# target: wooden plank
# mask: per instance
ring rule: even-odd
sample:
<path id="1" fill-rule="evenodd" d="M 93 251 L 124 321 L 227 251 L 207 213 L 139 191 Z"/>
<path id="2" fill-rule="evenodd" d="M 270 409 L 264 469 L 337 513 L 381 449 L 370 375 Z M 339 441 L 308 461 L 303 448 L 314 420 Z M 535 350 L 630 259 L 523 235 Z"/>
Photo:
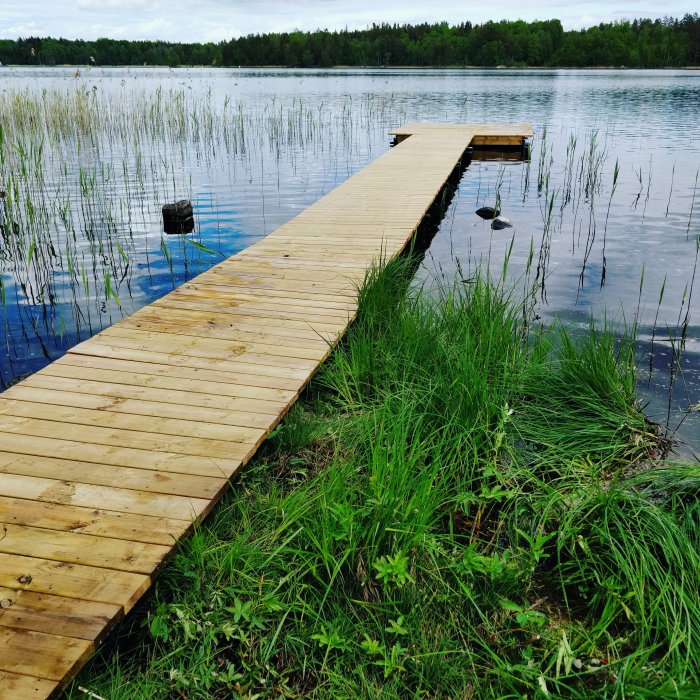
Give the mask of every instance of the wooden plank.
<path id="1" fill-rule="evenodd" d="M 257 250 L 240 255 L 240 261 L 250 262 L 257 269 L 275 269 L 311 272 L 315 275 L 318 272 L 325 274 L 331 271 L 335 279 L 339 271 L 349 274 L 357 271 L 363 276 L 366 269 L 371 262 L 373 256 L 367 256 L 367 260 L 361 259 L 359 255 L 355 256 L 353 262 L 348 259 L 344 260 L 338 256 L 339 260 L 312 258 L 308 257 L 285 255 L 273 252 L 268 253 L 263 250 Z"/>
<path id="2" fill-rule="evenodd" d="M 368 225 L 380 218 L 397 226 L 402 226 L 407 229 L 411 229 L 420 214 L 410 214 L 395 212 L 390 215 L 381 209 L 370 210 L 361 202 L 357 202 L 356 206 L 343 212 L 336 209 L 331 211 L 327 208 L 317 210 L 309 209 L 294 220 L 300 229 L 321 224 L 331 227 L 351 218 L 361 224 Z M 324 277 L 318 276 L 310 279 L 324 279 Z M 416 162 L 416 168 L 420 164 Z"/>
<path id="3" fill-rule="evenodd" d="M 27 418 L 3 415 L 3 429 L 9 433 L 31 436 L 80 441 L 89 444 L 131 448 L 146 451 L 184 455 L 207 458 L 211 457 L 223 460 L 245 456 L 250 452 L 251 447 L 264 440 L 265 434 L 261 430 L 259 440 L 254 443 L 229 442 L 211 439 L 179 437 L 175 438 L 169 435 L 64 423 L 34 418 Z"/>
<path id="4" fill-rule="evenodd" d="M 22 590 L 0 587 L 0 635 L 3 627 L 53 634 L 58 631 L 64 636 L 91 641 L 98 643 L 123 615 L 123 609 L 117 605 L 80 600 Z"/>
<path id="5" fill-rule="evenodd" d="M 400 127 L 388 132 L 391 135 L 404 135 L 408 136 L 427 132 L 431 134 L 443 132 L 448 134 L 464 132 L 471 135 L 484 134 L 504 135 L 513 134 L 520 134 L 526 137 L 533 136 L 531 124 L 524 123 L 518 124 L 496 123 L 463 124 L 447 123 L 429 123 L 419 122 L 405 124 Z"/>
<path id="6" fill-rule="evenodd" d="M 48 697 L 51 697 L 53 689 L 57 686 L 55 682 L 49 680 L 0 670 L 0 700 L 43 700 Z"/>
<path id="7" fill-rule="evenodd" d="M 335 315 L 345 318 L 348 311 L 355 312 L 357 304 L 357 288 L 362 282 L 354 282 L 352 287 L 339 283 L 333 293 L 325 294 L 316 294 L 312 286 L 306 285 L 302 288 L 298 288 L 296 279 L 285 277 L 259 279 L 251 279 L 249 284 L 242 284 L 238 273 L 221 269 L 214 274 L 196 278 L 198 283 L 181 288 L 166 297 L 184 301 L 195 295 L 203 295 L 225 299 L 230 303 L 232 308 L 248 309 L 248 302 L 254 305 L 272 305 L 271 310 L 281 313 L 287 311 L 286 306 L 301 307 L 312 319 L 314 310 L 320 312 L 327 310 L 324 315 Z M 164 296 L 158 303 L 166 299 Z"/>
<path id="8" fill-rule="evenodd" d="M 268 377 L 261 374 L 262 368 L 258 365 L 242 363 L 232 364 L 224 369 L 214 362 L 207 367 L 193 367 L 172 362 L 172 356 L 138 352 L 138 360 L 131 360 L 124 358 L 67 354 L 56 362 L 66 365 L 88 368 L 152 375 L 200 381 L 207 381 L 222 384 L 230 384 L 291 391 L 295 394 L 299 391 L 299 379 L 303 379 L 303 374 L 296 377 Z"/>
<path id="9" fill-rule="evenodd" d="M 355 194 L 347 189 L 339 188 L 324 199 L 323 206 L 309 208 L 299 217 L 303 220 L 312 215 L 325 214 L 324 220 L 331 222 L 339 217 L 351 215 L 355 218 L 359 215 L 361 222 L 365 216 L 366 220 L 381 219 L 385 221 L 405 222 L 407 228 L 411 226 L 422 217 L 431 204 L 432 197 L 421 197 L 419 201 L 411 203 L 406 201 L 403 196 L 397 197 L 396 193 L 381 195 L 369 195 L 365 192 L 359 192 Z M 440 181 L 436 178 L 433 191 L 436 194 L 440 187 Z M 361 212 L 357 210 L 361 206 Z"/>
<path id="10" fill-rule="evenodd" d="M 234 308 L 229 311 L 211 308 L 207 311 L 164 304 L 154 304 L 132 315 L 129 319 L 135 322 L 152 321 L 185 325 L 193 329 L 227 334 L 236 338 L 259 337 L 301 347 L 308 347 L 310 340 L 312 344 L 334 342 L 348 323 L 347 317 L 341 322 L 328 321 L 325 317 L 316 317 L 309 308 L 306 319 L 295 319 L 259 313 L 253 317 L 241 313 Z M 121 321 L 120 326 L 127 326 L 126 321 Z"/>
<path id="11" fill-rule="evenodd" d="M 269 331 L 264 328 L 255 329 L 254 323 L 250 330 L 243 330 L 240 323 L 236 326 L 211 325 L 204 321 L 195 322 L 178 320 L 177 318 L 154 314 L 146 317 L 128 318 L 107 330 L 124 333 L 128 331 L 143 331 L 207 339 L 214 339 L 238 342 L 247 349 L 256 348 L 261 352 L 267 352 L 283 357 L 288 356 L 312 360 L 319 352 L 331 347 L 338 340 L 338 333 L 331 336 L 319 333 L 312 333 L 312 337 L 291 337 L 288 333 L 280 334 L 272 327 Z M 112 335 L 105 330 L 105 335 Z"/>
<path id="12" fill-rule="evenodd" d="M 173 338 L 168 337 L 164 339 L 152 338 L 150 343 L 139 342 L 132 337 L 127 338 L 99 335 L 92 338 L 90 344 L 81 344 L 69 350 L 67 354 L 95 357 L 127 359 L 137 361 L 142 358 L 147 362 L 154 362 L 158 364 L 171 364 L 191 368 L 217 369 L 221 371 L 254 373 L 264 377 L 299 379 L 302 383 L 318 365 L 308 360 L 286 357 L 283 364 L 279 358 L 251 352 L 242 352 L 238 354 L 228 354 L 217 359 L 215 350 L 208 351 L 207 345 L 194 344 L 187 339 Z M 245 367 L 254 367 L 249 372 Z"/>
<path id="13" fill-rule="evenodd" d="M 114 517 L 114 530 L 123 529 L 129 532 L 143 530 L 143 541 L 170 545 L 174 533 L 184 533 L 192 521 L 197 519 L 208 508 L 209 500 L 195 498 L 188 495 L 166 494 L 74 482 L 56 476 L 52 478 L 10 473 L 3 471 L 0 475 L 0 495 L 13 498 L 30 499 L 40 502 L 81 506 L 93 510 L 93 514 L 75 512 L 72 521 L 69 513 L 64 516 L 57 513 L 51 516 L 59 522 L 65 522 L 65 527 L 53 528 L 71 531 L 83 531 L 88 527 L 99 531 L 94 534 L 108 534 L 106 527 L 93 522 L 99 514 L 97 510 L 109 510 L 142 517 Z M 4 510 L 2 522 L 11 522 L 12 513 Z M 219 491 L 228 483 L 222 479 Z"/>
<path id="14" fill-rule="evenodd" d="M 309 343 L 303 347 L 296 345 L 284 345 L 274 344 L 274 338 L 269 342 L 250 340 L 235 341 L 227 338 L 218 338 L 212 335 L 206 336 L 182 333 L 180 329 L 173 325 L 143 322 L 137 327 L 129 327 L 124 322 L 111 327 L 98 335 L 100 339 L 128 338 L 148 347 L 155 341 L 170 343 L 173 348 L 187 348 L 188 352 L 207 352 L 206 356 L 216 357 L 218 352 L 225 359 L 239 356 L 245 353 L 260 354 L 278 358 L 278 366 L 283 366 L 290 359 L 304 360 L 309 369 L 315 368 L 321 359 L 325 359 L 331 348 L 325 341 Z"/>
<path id="15" fill-rule="evenodd" d="M 73 459 L 98 465 L 125 466 L 143 469 L 215 477 L 229 478 L 234 475 L 254 450 L 241 459 L 227 459 L 194 457 L 166 452 L 154 452 L 124 447 L 105 446 L 67 439 L 51 438 L 13 433 L 0 432 L 0 451 L 17 454 L 68 459 Z"/>
<path id="16" fill-rule="evenodd" d="M 256 288 L 257 287 L 283 289 L 290 292 L 289 296 L 293 298 L 295 292 L 310 293 L 319 289 L 323 295 L 342 296 L 353 298 L 364 275 L 348 274 L 341 276 L 331 270 L 319 271 L 296 270 L 255 263 L 242 261 L 233 268 L 222 264 L 203 273 L 203 281 L 224 280 L 233 285 Z"/>
<path id="17" fill-rule="evenodd" d="M 331 225 L 323 222 L 307 229 L 301 228 L 297 225 L 284 225 L 268 236 L 265 240 L 270 240 L 276 244 L 297 245 L 301 247 L 308 244 L 324 246 L 331 249 L 336 245 L 359 245 L 363 247 L 372 246 L 377 260 L 381 260 L 388 254 L 396 254 L 406 245 L 417 228 L 417 224 L 396 229 L 389 236 L 381 226 L 345 221 L 347 222 L 335 222 Z M 195 278 L 191 283 L 197 283 Z"/>
<path id="18" fill-rule="evenodd" d="M 137 542 L 170 546 L 176 539 L 188 532 L 192 524 L 192 518 L 178 520 L 173 517 L 163 517 L 145 514 L 133 514 L 139 510 L 121 493 L 121 501 L 110 506 L 111 510 L 101 509 L 95 506 L 83 507 L 57 502 L 46 502 L 50 495 L 34 500 L 34 493 L 28 490 L 15 497 L 0 495 L 0 522 L 31 527 L 105 537 Z M 7 487 L 8 475 L 4 474 L 0 476 L 1 492 L 18 492 L 14 489 Z M 70 492 L 73 485 L 69 482 L 58 482 L 65 485 L 64 490 Z M 31 478 L 13 476 L 13 487 L 19 480 Z M 140 492 L 135 492 L 136 496 L 134 500 L 143 502 Z M 205 513 L 209 506 L 208 501 L 200 513 Z M 184 508 L 180 515 L 189 513 Z M 88 489 L 81 489 L 82 496 Z M 161 504 L 164 498 L 158 499 Z M 171 505 L 171 511 L 176 509 Z"/>
<path id="19" fill-rule="evenodd" d="M 253 246 L 242 251 L 236 256 L 243 260 L 250 260 L 259 261 L 264 264 L 269 263 L 284 269 L 292 268 L 313 269 L 324 271 L 331 269 L 336 270 L 338 275 L 358 272 L 363 275 L 365 270 L 377 257 L 377 249 L 376 242 L 362 246 L 356 242 L 354 248 L 348 244 L 344 247 L 337 243 L 333 243 L 325 246 L 305 247 L 294 244 L 296 248 L 289 246 L 293 239 L 282 240 L 275 238 L 264 238 L 259 245 Z M 335 268 L 332 263 L 338 264 Z"/>
<path id="20" fill-rule="evenodd" d="M 114 604 L 122 607 L 127 613 L 150 586 L 150 578 L 144 575 L 110 569 L 74 564 L 32 556 L 7 554 L 0 552 L 0 586 L 14 589 L 27 590 L 78 599 Z"/>
<path id="21" fill-rule="evenodd" d="M 41 372 L 32 376 L 26 381 L 27 386 L 54 390 L 69 391 L 73 390 L 78 393 L 128 400 L 142 400 L 156 403 L 198 407 L 228 411 L 249 411 L 273 417 L 290 402 L 248 398 L 239 394 L 252 393 L 239 385 L 224 385 L 217 395 L 198 392 L 189 392 L 183 389 L 172 389 L 156 386 L 154 382 L 147 385 L 138 385 L 138 375 L 133 384 L 114 382 L 84 380 L 78 383 L 74 379 Z M 232 447 L 231 454 L 235 453 L 236 449 Z"/>
<path id="22" fill-rule="evenodd" d="M 228 442 L 240 442 L 247 443 L 256 442 L 265 433 L 259 429 L 157 417 L 152 417 L 147 420 L 142 416 L 104 411 L 6 399 L 0 398 L 0 415 L 46 420 L 60 423 L 111 428 L 127 431 L 134 431 L 191 438 L 213 439 Z"/>
<path id="23" fill-rule="evenodd" d="M 89 641 L 62 636 L 17 629 L 0 628 L 0 671 L 19 674 L 25 674 L 48 680 L 58 681 L 71 676 L 87 660 L 94 650 L 94 645 Z"/>
<path id="24" fill-rule="evenodd" d="M 281 261 L 270 262 L 242 259 L 234 264 L 229 260 L 221 263 L 200 274 L 193 282 L 214 279 L 223 275 L 227 276 L 231 282 L 246 288 L 265 287 L 277 287 L 286 283 L 291 297 L 295 293 L 314 294 L 323 298 L 332 297 L 342 297 L 353 299 L 358 280 L 362 279 L 365 273 L 361 270 L 334 271 L 333 269 L 300 269 L 288 263 Z M 304 230 L 316 226 L 315 221 L 302 224 Z M 294 286 L 289 286 L 292 282 Z"/>
<path id="25" fill-rule="evenodd" d="M 57 387 L 47 389 L 21 384 L 13 387 L 3 395 L 14 400 L 42 403 L 51 405 L 93 409 L 107 412 L 122 413 L 147 417 L 159 417 L 235 426 L 268 429 L 270 424 L 270 415 L 243 410 L 237 412 L 176 403 L 167 403 L 68 391 L 64 391 Z M 173 375 L 177 376 L 176 369 L 186 369 L 175 364 L 162 366 L 173 368 Z M 107 348 L 117 356 L 120 349 Z M 87 356 L 76 355 L 75 357 L 82 358 Z"/>
<path id="26" fill-rule="evenodd" d="M 260 319 L 259 323 L 255 318 L 228 317 L 224 314 L 218 314 L 219 320 L 214 324 L 203 317 L 195 318 L 196 312 L 189 312 L 161 307 L 125 320 L 112 328 L 122 330 L 142 330 L 192 336 L 202 339 L 217 339 L 244 343 L 248 348 L 251 344 L 260 345 L 272 345 L 282 352 L 308 359 L 311 354 L 316 354 L 318 349 L 324 350 L 336 344 L 342 334 L 340 329 L 330 332 L 314 328 L 314 324 L 310 323 L 304 328 L 284 328 L 284 322 L 273 319 Z"/>
<path id="27" fill-rule="evenodd" d="M 271 304 L 266 306 L 252 305 L 241 308 L 240 304 L 225 303 L 224 300 L 208 297 L 193 299 L 172 299 L 165 297 L 160 302 L 150 305 L 148 314 L 144 310 L 137 312 L 139 318 L 147 316 L 153 317 L 164 314 L 181 319 L 203 319 L 227 327 L 232 324 L 243 329 L 255 330 L 264 325 L 267 333 L 274 332 L 278 335 L 318 338 L 320 334 L 335 337 L 344 330 L 350 320 L 350 312 L 331 315 L 326 309 L 318 311 L 310 305 L 280 308 L 274 308 Z"/>
<path id="28" fill-rule="evenodd" d="M 53 479 L 87 485 L 103 486 L 141 492 L 185 496 L 191 499 L 203 499 L 207 501 L 217 498 L 224 484 L 229 482 L 225 479 L 198 475 L 194 476 L 179 473 L 175 474 L 162 471 L 143 469 L 122 466 L 118 467 L 101 464 L 97 469 L 95 464 L 84 462 L 31 455 L 14 454 L 9 452 L 0 452 L 0 474 L 11 474 Z M 86 507 L 103 507 L 119 510 L 111 499 L 107 504 L 91 501 Z M 113 493 L 108 493 L 107 498 L 112 499 Z"/>
<path id="29" fill-rule="evenodd" d="M 322 301 L 333 301 L 348 304 L 356 302 L 359 282 L 348 283 L 342 280 L 336 283 L 288 278 L 284 276 L 263 276 L 248 272 L 238 272 L 231 270 L 219 270 L 215 268 L 195 278 L 197 288 L 208 287 L 232 293 L 281 296 L 287 298 L 312 300 L 316 298 Z"/>
<path id="30" fill-rule="evenodd" d="M 167 300 L 144 308 L 118 323 L 120 327 L 130 320 L 157 319 L 166 322 L 186 322 L 193 327 L 205 329 L 229 329 L 241 332 L 241 336 L 253 333 L 282 338 L 287 345 L 308 346 L 304 341 L 309 339 L 316 343 L 321 339 L 325 342 L 337 338 L 347 325 L 349 317 L 347 312 L 338 317 L 331 317 L 327 314 L 316 314 L 312 304 L 301 304 L 301 310 L 286 309 L 250 309 L 220 304 L 216 306 L 208 305 L 208 313 L 189 304 L 194 301 L 191 297 L 185 300 L 174 300 L 174 305 Z"/>
<path id="31" fill-rule="evenodd" d="M 196 277 L 196 283 L 184 285 L 167 296 L 174 298 L 189 297 L 195 295 L 230 300 L 231 304 L 237 301 L 246 303 L 258 301 L 269 304 L 301 306 L 307 308 L 312 305 L 316 309 L 324 309 L 355 312 L 357 308 L 357 300 L 346 296 L 311 294 L 297 289 L 292 298 L 287 290 L 233 286 L 216 281 L 212 283 L 208 283 L 200 277 Z"/>
<path id="32" fill-rule="evenodd" d="M 166 376 L 146 372 L 146 365 L 140 373 L 82 366 L 77 367 L 70 364 L 57 362 L 41 370 L 40 377 L 65 378 L 109 384 L 122 384 L 134 387 L 146 387 L 191 393 L 207 394 L 212 396 L 254 399 L 271 403 L 275 406 L 284 405 L 296 397 L 298 391 L 254 386 L 249 383 L 239 384 Z M 245 435 L 245 439 L 256 439 L 259 433 L 251 431 Z M 150 424 L 142 423 L 142 430 L 150 429 Z M 180 395 L 179 400 L 186 404 L 186 396 Z"/>
<path id="33" fill-rule="evenodd" d="M 63 562 L 149 575 L 158 570 L 173 547 L 69 532 L 61 532 L 53 530 L 0 523 L 0 553 L 36 557 Z"/>
<path id="34" fill-rule="evenodd" d="M 262 255 L 266 256 L 272 255 L 291 260 L 301 259 L 306 260 L 331 260 L 337 257 L 342 261 L 363 261 L 366 267 L 374 262 L 381 263 L 377 237 L 366 241 L 355 238 L 347 238 L 341 239 L 332 234 L 321 237 L 309 237 L 302 241 L 296 236 L 267 236 L 264 240 L 264 244 L 252 251 L 248 249 L 242 252 L 255 256 Z M 408 238 L 411 232 L 407 231 L 402 234 L 401 238 Z"/>
<path id="35" fill-rule="evenodd" d="M 311 261 L 327 265 L 337 259 L 342 262 L 362 263 L 363 272 L 373 264 L 380 264 L 376 242 L 371 244 L 371 251 L 364 252 L 365 245 L 369 249 L 370 244 L 363 245 L 357 242 L 344 242 L 331 241 L 321 238 L 311 239 L 302 243 L 298 242 L 295 237 L 289 237 L 285 239 L 276 239 L 269 241 L 265 247 L 248 253 L 245 258 L 253 260 L 257 259 L 268 260 L 284 260 L 288 263 L 298 264 L 296 262 Z"/>
<path id="36" fill-rule="evenodd" d="M 133 349 L 146 353 L 153 352 L 161 353 L 182 362 L 186 366 L 205 366 L 216 364 L 217 354 L 221 359 L 222 366 L 244 363 L 257 365 L 261 374 L 268 376 L 287 376 L 298 377 L 302 382 L 318 369 L 318 364 L 307 358 L 284 355 L 266 355 L 256 346 L 251 349 L 239 343 L 227 343 L 227 348 L 221 348 L 213 338 L 211 343 L 202 343 L 195 337 L 189 337 L 170 334 L 123 332 L 125 333 L 101 334 L 94 336 L 90 345 L 83 343 L 68 351 L 73 354 L 102 355 L 109 348 L 114 350 Z"/>
<path id="37" fill-rule="evenodd" d="M 311 305 L 300 300 L 296 304 L 286 298 L 284 303 L 276 303 L 272 300 L 261 301 L 251 298 L 245 300 L 233 299 L 231 294 L 219 295 L 200 291 L 185 295 L 168 295 L 157 302 L 156 306 L 161 307 L 203 310 L 213 311 L 218 314 L 222 312 L 238 314 L 257 318 L 262 317 L 275 319 L 306 320 L 310 309 Z M 320 321 L 339 325 L 348 323 L 354 315 L 356 308 L 339 309 L 322 307 L 313 304 L 313 314 Z"/>
<path id="38" fill-rule="evenodd" d="M 299 251 L 308 250 L 312 255 L 320 251 L 331 252 L 337 250 L 344 251 L 361 250 L 365 256 L 368 250 L 372 251 L 370 258 L 370 264 L 381 261 L 400 252 L 410 240 L 414 232 L 411 227 L 405 227 L 400 236 L 385 237 L 379 232 L 367 233 L 371 238 L 359 236 L 355 227 L 346 227 L 340 222 L 335 222 L 332 227 L 319 224 L 299 230 L 297 226 L 279 230 L 268 237 L 271 246 L 284 250 L 285 248 Z"/>
<path id="39" fill-rule="evenodd" d="M 339 293 L 330 292 L 320 293 L 314 289 L 300 288 L 296 285 L 294 289 L 285 288 L 283 279 L 278 280 L 277 286 L 270 284 L 268 280 L 264 284 L 246 285 L 235 279 L 234 272 L 225 277 L 220 275 L 207 277 L 198 276 L 194 281 L 173 291 L 170 295 L 177 296 L 201 291 L 222 293 L 232 300 L 239 299 L 269 301 L 268 297 L 274 297 L 275 304 L 280 303 L 308 306 L 312 304 L 316 308 L 355 309 L 357 305 L 357 299 L 356 294 L 350 294 L 346 291 Z"/>
<path id="40" fill-rule="evenodd" d="M 351 294 L 358 281 L 364 277 L 364 270 L 358 269 L 337 270 L 331 267 L 303 268 L 284 260 L 257 260 L 242 258 L 236 260 L 235 265 L 228 261 L 211 268 L 202 274 L 207 278 L 225 274 L 232 275 L 239 279 L 244 278 L 253 278 L 267 283 L 271 283 L 294 280 L 297 288 L 304 292 L 307 286 L 312 291 L 315 287 L 314 283 L 323 283 L 324 294 L 329 292 L 337 294 L 343 290 Z M 324 216 L 321 212 L 317 216 Z"/>

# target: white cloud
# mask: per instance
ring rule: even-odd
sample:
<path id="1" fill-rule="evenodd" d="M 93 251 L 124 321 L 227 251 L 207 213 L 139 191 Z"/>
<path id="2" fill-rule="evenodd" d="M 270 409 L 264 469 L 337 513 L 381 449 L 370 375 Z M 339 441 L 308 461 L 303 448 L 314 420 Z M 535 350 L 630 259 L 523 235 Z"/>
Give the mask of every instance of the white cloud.
<path id="1" fill-rule="evenodd" d="M 19 3 L 0 0 L 0 37 L 13 38 L 32 35 L 92 39 L 102 36 L 139 39 L 163 39 L 175 41 L 216 41 L 244 34 L 275 31 L 357 28 L 362 28 L 373 22 L 410 23 L 445 20 L 452 23 L 465 21 L 480 22 L 504 19 L 545 19 L 559 17 L 567 28 L 579 28 L 600 22 L 630 17 L 680 16 L 697 11 L 696 0 L 618 0 L 606 3 L 599 0 L 585 0 L 574 6 L 562 4 L 560 0 L 505 0 L 495 7 L 473 0 L 358 0 L 351 3 L 347 0 L 79 0 L 23 0 Z"/>
<path id="2" fill-rule="evenodd" d="M 106 9 L 116 9 L 122 12 L 129 10 L 142 10 L 151 11 L 156 10 L 160 7 L 160 3 L 153 0 L 79 0 L 77 6 L 80 10 L 84 10 L 94 12 L 102 12 Z"/>

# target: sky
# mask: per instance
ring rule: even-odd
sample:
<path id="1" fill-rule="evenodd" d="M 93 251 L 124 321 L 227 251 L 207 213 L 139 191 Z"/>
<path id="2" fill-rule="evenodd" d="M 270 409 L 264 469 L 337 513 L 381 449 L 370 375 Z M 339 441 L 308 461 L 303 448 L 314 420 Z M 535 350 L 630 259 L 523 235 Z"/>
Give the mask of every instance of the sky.
<path id="1" fill-rule="evenodd" d="M 300 30 L 362 28 L 374 22 L 413 23 L 442 21 L 482 23 L 489 20 L 520 19 L 528 20 L 560 18 L 566 29 L 577 29 L 604 22 L 643 17 L 681 16 L 698 11 L 697 0 L 583 0 L 578 3 L 565 5 L 559 0 L 502 0 L 496 7 L 479 0 L 146 0 L 0 0 L 0 38 L 39 36 L 91 39 L 103 37 L 119 39 L 157 39 L 192 42 L 218 41 L 248 34 Z"/>

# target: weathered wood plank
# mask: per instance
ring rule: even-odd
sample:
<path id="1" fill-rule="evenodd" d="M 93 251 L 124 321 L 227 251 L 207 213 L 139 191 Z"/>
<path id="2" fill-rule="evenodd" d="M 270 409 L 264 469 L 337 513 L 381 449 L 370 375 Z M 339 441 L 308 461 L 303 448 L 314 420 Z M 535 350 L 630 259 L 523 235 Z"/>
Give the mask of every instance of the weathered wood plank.
<path id="1" fill-rule="evenodd" d="M 59 633 L 64 636 L 96 642 L 99 642 L 123 614 L 123 609 L 118 605 L 81 600 L 17 589 L 12 589 L 0 587 L 0 635 L 3 627 L 7 627 L 49 634 Z"/>
<path id="2" fill-rule="evenodd" d="M 37 678 L 29 676 L 0 670 L 0 700 L 42 700 L 51 696 L 56 684 L 48 679 Z"/>
<path id="3" fill-rule="evenodd" d="M 83 461 L 98 465 L 124 466 L 128 467 L 136 465 L 140 469 L 216 477 L 229 478 L 237 472 L 249 455 L 239 459 L 221 459 L 212 457 L 204 458 L 166 452 L 155 452 L 124 447 L 107 446 L 75 440 L 43 437 L 18 433 L 0 432 L 0 451 L 16 454 Z"/>
<path id="4" fill-rule="evenodd" d="M 249 443 L 258 441 L 263 433 L 260 429 L 205 423 L 175 419 L 155 417 L 146 420 L 141 416 L 96 410 L 5 399 L 0 396 L 0 415 L 46 420 L 66 424 L 114 428 L 121 430 L 154 433 L 160 435 L 166 435 L 219 440 L 226 442 L 240 442 Z"/>
<path id="5" fill-rule="evenodd" d="M 62 636 L 19 629 L 0 627 L 0 671 L 30 675 L 54 681 L 60 681 L 74 673 L 94 651 L 94 645 L 89 641 Z"/>
<path id="6" fill-rule="evenodd" d="M 216 498 L 227 480 L 199 475 L 195 476 L 121 466 L 99 465 L 78 461 L 4 452 L 0 452 L 0 473 L 30 476 L 42 478 L 58 478 L 64 481 L 160 494 L 178 495 L 202 499 L 207 501 Z M 86 507 L 102 507 L 100 503 L 90 501 Z M 112 498 L 113 494 L 109 493 L 108 498 Z M 90 499 L 95 494 L 90 493 Z"/>
<path id="7" fill-rule="evenodd" d="M 118 605 L 128 612 L 149 587 L 151 582 L 149 576 L 110 569 L 81 565 L 41 558 L 37 556 L 15 555 L 0 552 L 0 586 L 16 589 L 45 593 L 83 600 L 87 600 Z"/>
<path id="8" fill-rule="evenodd" d="M 93 409 L 108 412 L 131 414 L 146 417 L 160 417 L 199 422 L 267 429 L 270 423 L 270 416 L 274 416 L 274 408 L 267 413 L 256 413 L 243 407 L 238 412 L 219 409 L 212 409 L 194 405 L 184 405 L 180 403 L 165 403 L 153 400 L 134 399 L 89 393 L 81 393 L 70 391 L 54 386 L 48 389 L 23 384 L 14 386 L 3 395 L 18 401 L 27 401 L 51 405 Z M 168 365 L 173 368 L 173 375 L 177 376 L 177 369 L 182 369 L 178 364 Z M 175 364 L 178 359 L 172 359 Z"/>
<path id="9" fill-rule="evenodd" d="M 22 556 L 32 556 L 66 563 L 105 568 L 126 572 L 152 575 L 162 564 L 171 551 L 173 547 L 69 532 L 0 523 L 0 553 Z"/>
<path id="10" fill-rule="evenodd" d="M 82 507 L 47 499 L 63 497 L 59 490 L 55 496 L 49 491 L 40 499 L 30 500 L 34 495 L 32 490 L 21 491 L 5 487 L 6 475 L 1 475 L 2 493 L 8 491 L 22 494 L 15 497 L 0 495 L 0 522 L 38 528 L 106 537 L 130 541 L 169 546 L 179 537 L 188 532 L 192 524 L 192 518 L 179 520 L 173 517 L 151 515 L 137 512 L 144 499 L 136 492 L 135 505 L 121 493 L 121 501 L 111 506 L 112 510 L 95 507 Z M 70 498 L 73 485 L 69 482 L 60 482 Z M 208 502 L 199 512 L 204 513 L 208 507 Z M 180 515 L 188 513 L 184 508 Z"/>

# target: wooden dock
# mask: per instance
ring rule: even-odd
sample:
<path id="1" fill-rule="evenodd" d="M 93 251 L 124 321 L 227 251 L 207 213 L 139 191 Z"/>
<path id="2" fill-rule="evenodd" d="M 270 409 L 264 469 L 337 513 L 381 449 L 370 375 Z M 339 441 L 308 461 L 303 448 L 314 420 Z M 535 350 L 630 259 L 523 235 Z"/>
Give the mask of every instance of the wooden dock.
<path id="1" fill-rule="evenodd" d="M 358 286 L 371 262 L 400 253 L 470 144 L 517 145 L 533 133 L 528 125 L 410 125 L 395 132 L 399 144 L 263 240 L 69 351 L 65 356 L 0 395 L 0 700 L 27 700 L 56 696 L 109 632 L 147 590 L 177 542 L 197 520 L 207 515 L 238 470 L 251 458 L 343 334 L 356 313 Z"/>

